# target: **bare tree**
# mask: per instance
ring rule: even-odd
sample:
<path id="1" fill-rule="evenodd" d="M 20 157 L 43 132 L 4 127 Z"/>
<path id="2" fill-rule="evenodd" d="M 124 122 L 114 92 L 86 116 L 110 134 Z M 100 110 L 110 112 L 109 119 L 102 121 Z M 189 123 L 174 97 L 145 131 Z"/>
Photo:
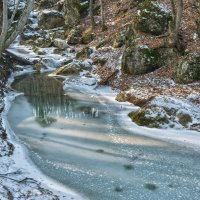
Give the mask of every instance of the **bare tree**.
<path id="1" fill-rule="evenodd" d="M 105 21 L 104 8 L 104 0 L 100 0 L 101 10 L 101 21 L 102 31 L 106 30 L 107 26 L 106 28 Z"/>
<path id="2" fill-rule="evenodd" d="M 95 26 L 94 13 L 94 0 L 90 0 L 89 8 L 89 12 L 91 23 L 92 30 L 94 30 Z"/>
<path id="3" fill-rule="evenodd" d="M 181 23 L 182 19 L 183 11 L 183 0 L 169 0 L 171 1 L 172 13 L 172 20 L 170 30 L 171 28 L 171 32 L 173 39 L 173 45 L 177 46 L 179 42 L 179 36 Z"/>
<path id="4" fill-rule="evenodd" d="M 14 1 L 14 9 L 12 10 L 12 14 L 10 18 L 8 16 L 8 0 L 2 0 L 0 1 L 2 8 L 3 6 L 2 16 L 1 14 L 0 19 L 2 19 L 2 24 L 0 24 L 0 57 L 2 53 L 2 52 L 10 46 L 10 45 L 21 32 L 26 23 L 34 4 L 34 0 L 27 0 L 23 11 L 16 25 L 14 26 L 12 26 L 14 21 L 15 16 L 19 7 L 20 1 L 21 0 L 18 0 Z"/>
<path id="5" fill-rule="evenodd" d="M 80 1 L 78 0 L 65 0 L 64 2 L 64 6 L 65 20 L 65 24 L 68 31 L 69 31 L 79 24 L 80 17 L 80 13 L 79 12 L 78 7 L 80 7 Z"/>

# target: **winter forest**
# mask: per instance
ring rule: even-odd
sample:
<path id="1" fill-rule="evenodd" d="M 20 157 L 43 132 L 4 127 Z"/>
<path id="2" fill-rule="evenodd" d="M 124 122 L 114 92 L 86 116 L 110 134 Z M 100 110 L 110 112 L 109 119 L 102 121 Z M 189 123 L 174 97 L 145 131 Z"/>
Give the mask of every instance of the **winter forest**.
<path id="1" fill-rule="evenodd" d="M 200 57 L 200 0 L 0 0 L 0 200 L 141 200 L 199 200 L 200 196 Z"/>

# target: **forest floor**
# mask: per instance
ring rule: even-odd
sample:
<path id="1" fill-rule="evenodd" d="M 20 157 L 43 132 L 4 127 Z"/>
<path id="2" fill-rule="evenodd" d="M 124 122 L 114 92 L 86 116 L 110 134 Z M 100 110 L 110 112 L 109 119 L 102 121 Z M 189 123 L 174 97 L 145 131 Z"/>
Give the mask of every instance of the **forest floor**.
<path id="1" fill-rule="evenodd" d="M 104 46 L 98 49 L 98 55 L 101 59 L 106 58 L 107 62 L 104 67 L 100 67 L 98 73 L 103 79 L 107 78 L 112 71 L 117 68 L 120 68 L 120 63 L 124 47 L 118 48 L 111 48 L 113 39 L 119 32 L 123 30 L 131 24 L 137 12 L 136 5 L 141 1 L 117 0 L 110 0 L 105 2 L 105 18 L 107 30 L 103 31 L 101 29 L 101 22 L 99 17 L 96 18 L 96 26 L 94 32 L 95 37 L 94 41 L 89 44 L 91 46 L 96 46 L 100 41 L 103 42 Z M 118 88 L 123 91 L 135 88 L 134 89 L 142 94 L 143 87 L 145 88 L 150 96 L 161 95 L 171 95 L 177 97 L 186 97 L 192 92 L 200 94 L 200 90 L 199 83 L 185 85 L 181 84 L 175 84 L 173 80 L 174 68 L 182 56 L 178 55 L 176 56 L 169 66 L 163 67 L 153 72 L 143 75 L 128 75 L 121 72 L 120 79 L 116 76 L 109 84 L 114 87 Z M 196 21 L 200 16 L 197 7 L 193 5 L 192 1 L 186 0 L 184 1 L 183 18 L 181 28 L 181 34 L 185 49 L 185 52 L 200 53 L 200 39 L 197 35 L 196 30 Z M 158 46 L 168 39 L 167 37 L 154 37 L 144 34 L 137 42 L 143 45 L 148 45 L 152 47 Z M 170 9 L 170 1 L 166 0 L 161 0 L 159 1 L 166 9 Z M 84 19 L 80 24 L 84 24 L 85 29 L 90 28 L 90 22 L 89 18 Z"/>

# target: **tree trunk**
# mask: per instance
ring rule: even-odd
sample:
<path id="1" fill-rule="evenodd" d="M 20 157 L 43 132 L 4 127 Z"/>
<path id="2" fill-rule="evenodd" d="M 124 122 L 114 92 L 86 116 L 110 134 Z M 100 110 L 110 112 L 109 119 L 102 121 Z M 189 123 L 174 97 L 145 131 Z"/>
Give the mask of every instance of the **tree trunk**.
<path id="1" fill-rule="evenodd" d="M 170 33 L 172 36 L 172 42 L 173 46 L 177 48 L 178 50 L 182 51 L 183 49 L 183 43 L 182 45 L 180 40 L 179 42 L 179 36 L 181 23 L 182 19 L 183 9 L 183 0 L 171 0 L 172 14 L 172 20 L 170 29 Z"/>
<path id="2" fill-rule="evenodd" d="M 27 0 L 26 5 L 21 16 L 20 17 L 16 26 L 17 27 L 12 27 L 12 23 L 13 21 L 19 5 L 18 1 L 17 3 L 10 19 L 8 19 L 8 2 L 7 0 L 3 0 L 3 16 L 2 14 L 3 22 L 1 27 L 0 44 L 0 58 L 3 51 L 10 46 L 10 45 L 21 32 L 22 32 L 23 28 L 25 25 L 29 16 L 34 4 L 34 0 Z M 11 32 L 11 35 L 8 35 L 8 32 Z"/>
<path id="3" fill-rule="evenodd" d="M 178 34 L 180 30 L 181 20 L 182 20 L 183 8 L 183 0 L 177 0 L 177 8 L 176 12 L 175 25 L 174 33 L 175 39 L 175 43 L 177 43 L 178 39 Z"/>
<path id="4" fill-rule="evenodd" d="M 104 4 L 103 0 L 100 0 L 101 8 L 101 21 L 102 25 L 101 23 L 102 27 L 102 31 L 105 31 L 106 29 L 105 21 L 104 8 Z"/>
<path id="5" fill-rule="evenodd" d="M 93 6 L 94 0 L 90 0 L 89 11 L 89 12 L 91 23 L 92 30 L 94 30 L 95 26 L 94 13 L 93 14 L 94 9 L 93 11 Z"/>
<path id="6" fill-rule="evenodd" d="M 34 0 L 28 0 L 27 5 L 24 9 L 24 10 L 19 20 L 17 25 L 14 29 L 11 35 L 5 42 L 5 48 L 8 48 L 9 46 L 21 32 L 22 32 L 25 25 L 30 14 L 30 13 L 32 10 L 34 4 Z"/>
<path id="7" fill-rule="evenodd" d="M 5 42 L 8 29 L 8 2 L 7 0 L 3 0 L 3 18 L 2 29 L 0 37 L 0 56 L 3 50 L 4 42 Z"/>

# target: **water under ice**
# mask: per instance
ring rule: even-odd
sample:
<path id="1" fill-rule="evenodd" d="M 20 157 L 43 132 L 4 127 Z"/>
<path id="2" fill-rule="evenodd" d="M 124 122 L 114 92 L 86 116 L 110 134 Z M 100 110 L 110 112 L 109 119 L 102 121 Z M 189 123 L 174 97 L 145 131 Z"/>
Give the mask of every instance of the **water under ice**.
<path id="1" fill-rule="evenodd" d="M 52 77 L 43 77 L 46 75 L 30 75 L 21 79 L 15 81 L 13 87 L 21 92 L 25 92 L 25 96 L 18 96 L 13 103 L 8 115 L 8 119 L 13 130 L 29 150 L 30 157 L 43 173 L 74 189 L 85 196 L 92 200 L 129 200 L 138 199 L 143 200 L 190 199 L 195 200 L 199 199 L 200 193 L 200 156 L 197 152 L 171 144 L 157 140 L 137 135 L 125 129 L 117 120 L 121 109 L 108 100 L 98 96 L 82 93 L 72 88 L 65 92 L 62 89 L 62 83 L 58 80 Z"/>

